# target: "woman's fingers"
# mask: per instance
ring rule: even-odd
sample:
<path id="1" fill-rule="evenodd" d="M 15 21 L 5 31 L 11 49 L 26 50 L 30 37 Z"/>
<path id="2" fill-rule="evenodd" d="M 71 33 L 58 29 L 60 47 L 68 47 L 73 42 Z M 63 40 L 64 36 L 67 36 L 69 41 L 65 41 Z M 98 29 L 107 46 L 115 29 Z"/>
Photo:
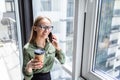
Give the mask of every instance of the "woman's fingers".
<path id="1" fill-rule="evenodd" d="M 41 69 L 43 66 L 43 62 L 39 62 L 38 60 L 32 59 L 27 63 L 26 69 L 28 72 L 32 72 L 32 69 Z"/>
<path id="2" fill-rule="evenodd" d="M 36 65 L 38 66 L 33 66 L 33 69 L 40 69 L 44 66 L 40 65 Z"/>
<path id="3" fill-rule="evenodd" d="M 55 40 L 57 40 L 57 36 L 55 35 L 54 35 L 51 37 Z"/>
<path id="4" fill-rule="evenodd" d="M 58 43 L 57 38 L 54 34 L 53 36 L 53 40 L 52 38 L 53 41 L 52 42 L 55 47 Z"/>
<path id="5" fill-rule="evenodd" d="M 58 43 L 57 37 L 54 35 L 51 37 L 53 38 L 52 41 L 53 46 L 58 50 L 62 50 L 61 49 Z"/>
<path id="6" fill-rule="evenodd" d="M 43 67 L 43 63 L 38 61 L 34 61 L 33 63 L 32 61 L 32 68 L 35 69 L 39 69 Z"/>

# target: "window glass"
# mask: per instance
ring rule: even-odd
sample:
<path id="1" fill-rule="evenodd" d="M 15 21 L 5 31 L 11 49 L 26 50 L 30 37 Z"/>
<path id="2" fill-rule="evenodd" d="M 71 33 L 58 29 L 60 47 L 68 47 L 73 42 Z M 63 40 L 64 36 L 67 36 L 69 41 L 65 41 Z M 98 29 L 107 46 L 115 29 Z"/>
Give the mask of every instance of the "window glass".
<path id="1" fill-rule="evenodd" d="M 10 2 L 6 2 L 6 9 L 7 11 L 11 11 L 12 10 L 11 7 L 11 3 Z"/>
<path id="2" fill-rule="evenodd" d="M 53 0 L 33 0 L 33 12 L 34 18 L 40 15 L 49 17 L 52 21 L 54 28 L 52 32 L 53 34 L 57 35 L 60 45 L 66 56 L 66 66 L 67 64 L 66 68 L 68 68 L 69 67 L 72 72 L 72 60 L 73 44 L 73 21 L 74 17 L 73 19 L 74 15 L 73 14 L 74 10 L 73 12 L 74 8 L 74 3 L 73 1 L 75 0 L 57 0 L 59 1 Z M 56 68 L 58 69 L 53 69 L 53 74 L 56 70 L 58 72 L 59 70 L 60 72 L 59 74 L 61 74 L 65 73 L 64 71 L 60 71 L 60 70 L 61 69 Z M 52 9 L 47 9 L 47 12 L 45 8 L 46 7 L 48 6 L 50 6 L 48 7 Z M 59 80 L 59 78 L 56 78 L 56 80 Z M 69 79 L 67 80 L 70 80 L 69 75 L 68 77 Z M 42 7 L 45 6 L 44 8 Z M 55 79 L 55 76 L 54 77 Z"/>
<path id="3" fill-rule="evenodd" d="M 5 3 L 6 9 L 6 11 L 9 12 L 13 12 L 14 10 L 14 5 L 13 1 L 8 1 Z"/>
<path id="4" fill-rule="evenodd" d="M 120 7 L 119 3 L 120 5 L 120 0 L 102 0 L 101 8 L 99 18 L 99 23 L 98 27 L 99 27 L 97 42 L 97 47 L 96 51 L 95 64 L 93 69 L 96 73 L 98 71 L 100 72 L 108 75 L 113 78 L 120 79 Z"/>
<path id="5" fill-rule="evenodd" d="M 10 0 L 11 2 L 7 2 L 5 0 L 1 0 L 0 3 L 0 80 L 21 80 L 21 76 L 20 61 L 19 57 L 20 57 L 19 55 L 20 51 L 19 53 L 18 36 L 18 32 L 17 34 L 18 29 L 17 22 L 15 16 L 15 12 L 8 13 L 10 12 L 7 11 L 12 11 L 14 10 L 13 5 L 13 4 L 15 2 Z M 11 1 L 12 2 L 13 2 L 12 4 Z"/>
<path id="6" fill-rule="evenodd" d="M 41 12 L 42 10 L 45 11 L 51 11 L 51 0 L 41 0 Z"/>

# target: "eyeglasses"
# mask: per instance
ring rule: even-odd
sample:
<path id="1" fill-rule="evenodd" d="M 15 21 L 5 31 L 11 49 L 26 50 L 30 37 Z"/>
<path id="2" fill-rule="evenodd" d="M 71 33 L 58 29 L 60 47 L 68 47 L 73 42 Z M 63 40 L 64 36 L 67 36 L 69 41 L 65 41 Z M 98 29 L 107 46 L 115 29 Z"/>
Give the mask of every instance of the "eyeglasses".
<path id="1" fill-rule="evenodd" d="M 53 29 L 53 26 L 46 26 L 38 25 L 42 30 L 46 30 L 46 29 L 50 31 Z"/>

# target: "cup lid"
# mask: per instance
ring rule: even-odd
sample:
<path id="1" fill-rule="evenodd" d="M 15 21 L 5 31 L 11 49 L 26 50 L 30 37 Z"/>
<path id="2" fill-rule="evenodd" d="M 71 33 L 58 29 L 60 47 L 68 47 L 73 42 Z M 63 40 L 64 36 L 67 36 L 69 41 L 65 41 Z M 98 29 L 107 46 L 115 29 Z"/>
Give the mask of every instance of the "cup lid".
<path id="1" fill-rule="evenodd" d="M 34 51 L 35 54 L 40 55 L 45 53 L 45 50 L 37 49 Z"/>

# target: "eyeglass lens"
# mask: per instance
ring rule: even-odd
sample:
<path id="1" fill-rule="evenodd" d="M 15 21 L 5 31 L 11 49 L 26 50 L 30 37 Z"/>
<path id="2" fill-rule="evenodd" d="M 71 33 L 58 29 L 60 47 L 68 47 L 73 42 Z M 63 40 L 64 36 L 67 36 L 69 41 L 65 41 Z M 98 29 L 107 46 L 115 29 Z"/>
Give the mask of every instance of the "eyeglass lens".
<path id="1" fill-rule="evenodd" d="M 53 29 L 53 26 L 40 26 L 41 29 L 46 30 L 46 29 L 51 30 Z"/>

